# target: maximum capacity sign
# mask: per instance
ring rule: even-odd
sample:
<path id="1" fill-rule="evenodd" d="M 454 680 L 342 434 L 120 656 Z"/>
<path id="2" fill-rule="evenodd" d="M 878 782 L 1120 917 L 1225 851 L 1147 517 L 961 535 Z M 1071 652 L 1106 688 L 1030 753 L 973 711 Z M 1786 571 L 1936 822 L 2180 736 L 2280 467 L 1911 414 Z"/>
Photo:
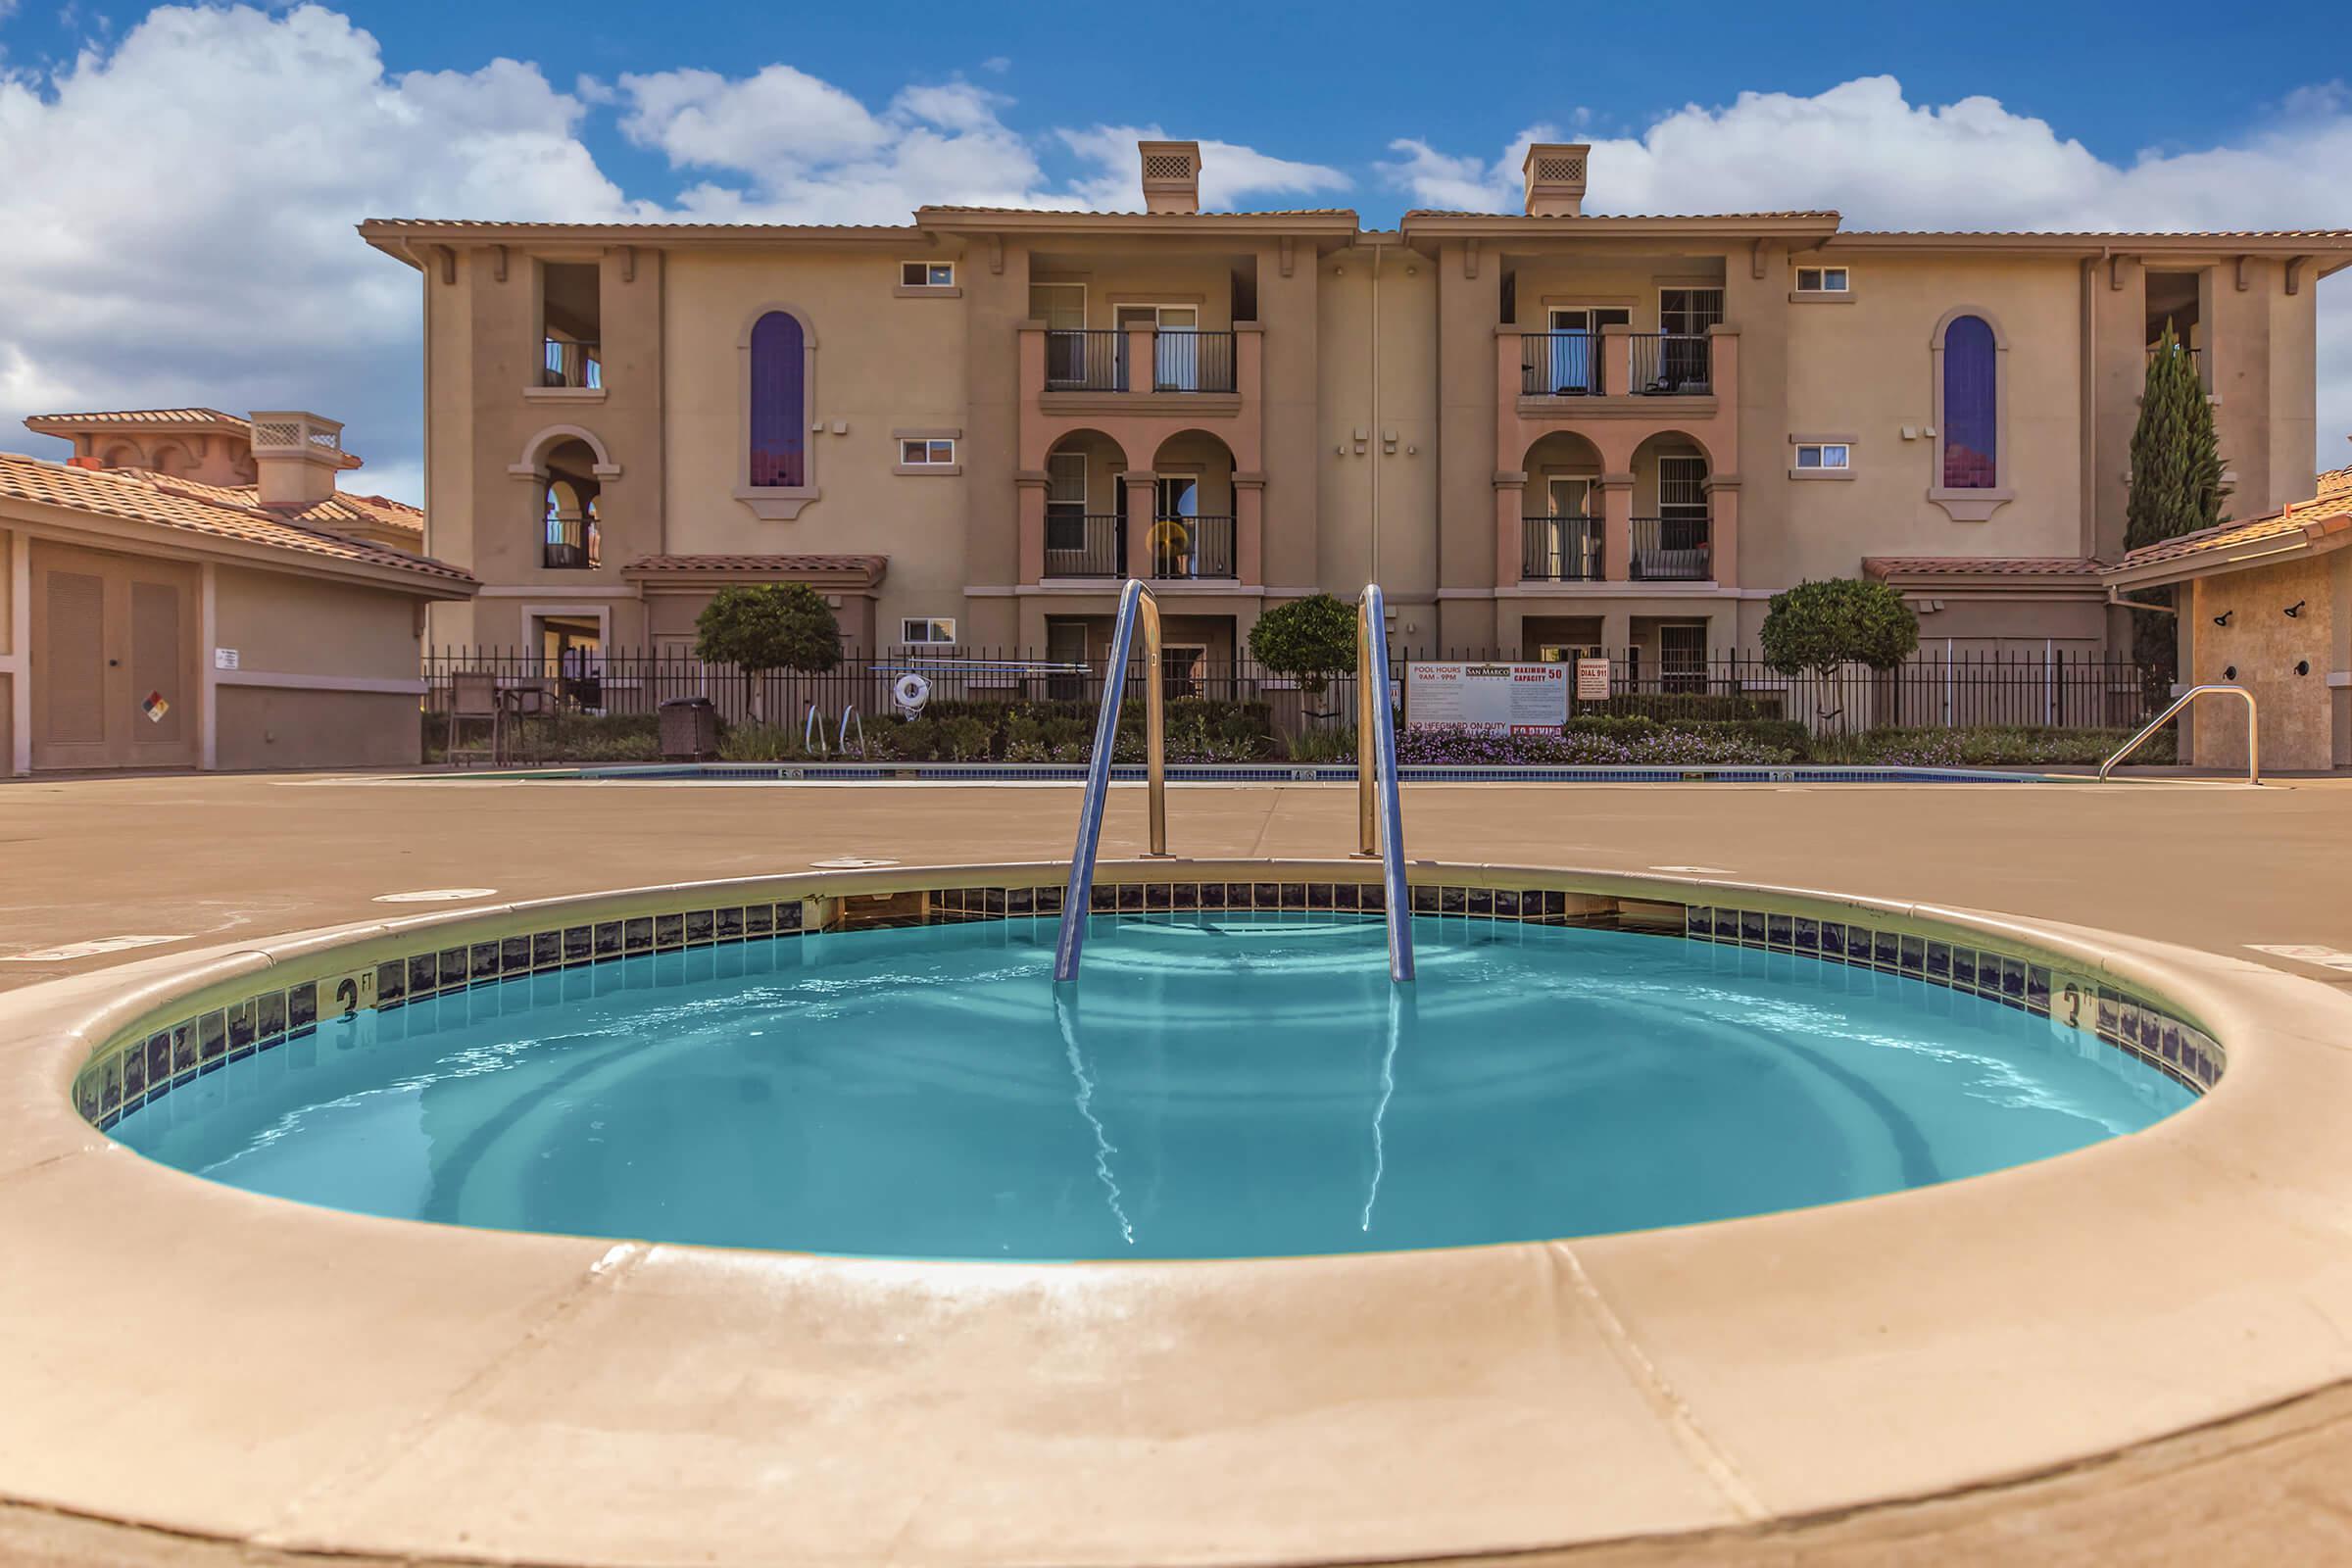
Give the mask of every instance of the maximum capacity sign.
<path id="1" fill-rule="evenodd" d="M 1407 667 L 1405 720 L 1408 725 L 1461 725 L 1494 734 L 1558 733 L 1567 719 L 1569 666 L 1561 663 L 1489 663 L 1416 661 Z"/>

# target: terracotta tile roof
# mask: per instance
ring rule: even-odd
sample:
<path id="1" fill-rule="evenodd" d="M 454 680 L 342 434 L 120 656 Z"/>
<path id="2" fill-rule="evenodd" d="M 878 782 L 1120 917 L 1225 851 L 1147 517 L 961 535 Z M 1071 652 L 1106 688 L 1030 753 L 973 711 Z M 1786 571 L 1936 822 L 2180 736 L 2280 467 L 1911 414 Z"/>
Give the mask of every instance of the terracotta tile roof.
<path id="1" fill-rule="evenodd" d="M 2313 540 L 2352 529 L 2352 497 L 2307 502 L 2276 514 L 2241 523 L 2226 523 L 2170 539 L 2127 553 L 2113 569 L 2122 571 L 2272 542 L 2288 542 L 2298 537 Z"/>
<path id="2" fill-rule="evenodd" d="M 1505 211 L 1485 212 L 1466 210 L 1416 209 L 1407 211 L 1402 219 L 1453 219 L 1507 220 L 1547 222 L 1623 221 L 1686 221 L 1838 220 L 1841 215 L 1836 210 L 1808 210 L 1686 214 L 1631 214 L 1605 213 L 1584 214 L 1572 219 L 1554 219 Z"/>
<path id="3" fill-rule="evenodd" d="M 100 470 L 117 472 L 162 490 L 214 505 L 266 511 L 270 514 L 314 528 L 336 531 L 339 523 L 361 522 L 414 533 L 421 544 L 425 516 L 421 510 L 384 497 L 342 492 L 305 508 L 261 507 L 258 486 L 216 486 L 143 469 Z"/>
<path id="4" fill-rule="evenodd" d="M 743 555 L 737 553 L 707 555 L 658 555 L 638 558 L 622 569 L 634 572 L 691 572 L 745 571 L 784 574 L 850 571 L 878 571 L 887 565 L 889 558 L 882 555 L 837 554 Z"/>
<path id="5" fill-rule="evenodd" d="M 212 408 L 193 407 L 176 409 L 113 411 L 36 415 L 25 416 L 24 425 L 42 433 L 50 433 L 48 427 L 84 428 L 107 425 L 147 426 L 210 427 L 240 435 L 251 433 L 248 419 Z"/>
<path id="6" fill-rule="evenodd" d="M 1035 208 L 948 204 L 924 204 L 916 212 L 985 215 L 1019 215 L 1126 218 L 1165 217 L 1170 218 L 1220 218 L 1356 217 L 1356 210 L 1349 208 L 1295 209 L 1214 210 L 1192 213 L 1152 213 L 1128 210 L 1104 210 L 1050 207 Z"/>
<path id="7" fill-rule="evenodd" d="M 2352 241 L 2352 229 L 2221 230 L 1974 230 L 1844 229 L 1844 237 L 1908 237 L 1931 238 L 1955 237 L 2017 238 L 2090 241 L 2134 238 L 2243 240 L 2298 240 Z"/>
<path id="8" fill-rule="evenodd" d="M 477 580 L 461 568 L 426 557 L 348 538 L 327 529 L 252 504 L 249 492 L 187 483 L 138 470 L 86 468 L 0 452 L 0 498 L 13 498 L 318 558 L 402 570 L 449 582 L 470 584 Z"/>
<path id="9" fill-rule="evenodd" d="M 2352 465 L 2342 468 L 2322 473 L 2318 477 L 2315 499 L 2321 501 L 2331 501 L 2352 497 Z"/>
<path id="10" fill-rule="evenodd" d="M 2105 568 L 2098 560 L 2081 558 L 1922 557 L 1873 557 L 1862 560 L 1866 574 L 1882 579 L 1894 575 L 1913 576 L 1980 576 L 1988 575 L 2025 577 L 2096 576 Z"/>

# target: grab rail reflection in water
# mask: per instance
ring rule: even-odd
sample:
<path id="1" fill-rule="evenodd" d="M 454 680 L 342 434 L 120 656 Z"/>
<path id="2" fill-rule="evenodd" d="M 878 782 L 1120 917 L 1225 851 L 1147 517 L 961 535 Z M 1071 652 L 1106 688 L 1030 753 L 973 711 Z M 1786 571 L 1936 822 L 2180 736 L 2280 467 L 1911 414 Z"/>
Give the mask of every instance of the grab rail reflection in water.
<path id="1" fill-rule="evenodd" d="M 1160 616 L 1154 596 L 1145 581 L 1130 579 L 1123 588 L 1104 678 L 1103 690 L 1056 946 L 1054 979 L 1057 985 L 1075 980 L 1086 934 L 1098 846 L 1106 800 L 1126 672 L 1137 625 L 1142 624 L 1145 645 L 1147 767 L 1150 855 L 1166 856 L 1164 710 Z"/>
<path id="2" fill-rule="evenodd" d="M 1380 858 L 1383 865 L 1384 899 L 1392 981 L 1399 984 L 1413 981 L 1416 973 L 1404 868 L 1384 596 L 1378 584 L 1368 584 L 1358 604 L 1358 792 L 1360 856 Z"/>
<path id="3" fill-rule="evenodd" d="M 2230 694 L 2242 698 L 2246 706 L 2247 733 L 2247 784 L 2260 785 L 2257 714 L 2256 700 L 2250 691 L 2243 687 L 2224 684 L 2200 684 L 2192 687 L 2178 698 L 2102 763 L 2098 773 L 2099 780 L 2107 779 L 2112 769 L 2162 726 L 2193 704 L 2196 699 L 2207 695 Z"/>

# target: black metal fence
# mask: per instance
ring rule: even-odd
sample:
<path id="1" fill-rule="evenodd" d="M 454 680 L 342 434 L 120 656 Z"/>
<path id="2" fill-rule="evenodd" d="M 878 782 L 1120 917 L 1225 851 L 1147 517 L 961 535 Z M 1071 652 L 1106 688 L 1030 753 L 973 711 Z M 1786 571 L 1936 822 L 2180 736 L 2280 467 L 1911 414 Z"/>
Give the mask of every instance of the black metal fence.
<path id="1" fill-rule="evenodd" d="M 1121 390 L 1124 333 L 1114 329 L 1053 329 L 1046 331 L 1046 389 L 1108 391 Z"/>
<path id="2" fill-rule="evenodd" d="M 2159 676 L 2132 661 L 2053 650 L 1929 651 L 1893 670 L 1781 675 L 1754 654 L 1668 647 L 1610 650 L 1608 699 L 1571 703 L 1573 712 L 1636 712 L 1662 719 L 1783 718 L 1827 732 L 1892 726 L 1934 728 L 1986 726 L 2124 728 L 2146 722 L 2168 695 Z M 558 657 L 510 648 L 434 649 L 423 661 L 429 710 L 446 710 L 455 672 L 488 670 L 528 705 L 587 713 L 651 714 L 671 698 L 709 698 L 729 724 L 755 720 L 801 730 L 812 705 L 831 734 L 848 707 L 867 718 L 894 713 L 893 687 L 907 673 L 923 677 L 930 702 L 1101 702 L 1103 662 L 1057 659 L 1029 650 L 974 648 L 850 658 L 825 674 L 768 673 L 747 680 L 742 671 L 676 654 L 575 648 Z M 1275 730 L 1292 737 L 1316 726 L 1353 723 L 1355 685 L 1352 675 L 1336 676 L 1315 693 L 1248 660 L 1212 659 L 1195 649 L 1169 649 L 1160 674 L 1169 695 L 1267 704 Z M 1413 661 L 1512 662 L 1516 649 L 1399 649 L 1392 657 L 1398 683 Z M 1559 662 L 1599 652 L 1559 647 L 1548 652 Z"/>
<path id="3" fill-rule="evenodd" d="M 1629 335 L 1629 371 L 1626 391 L 1635 395 L 1703 395 L 1712 392 L 1711 340 L 1705 334 L 1659 332 Z"/>
<path id="4" fill-rule="evenodd" d="M 1526 516 L 1522 518 L 1522 581 L 1576 581 L 1598 580 L 1602 577 L 1602 520 L 1581 514 Z"/>
<path id="5" fill-rule="evenodd" d="M 1236 390 L 1236 334 L 1231 331 L 1212 331 L 1160 327 L 1154 335 L 1153 385 L 1158 391 L 1231 392 Z"/>
<path id="6" fill-rule="evenodd" d="M 1600 357 L 1601 336 L 1588 331 L 1522 331 L 1522 393 L 1528 396 L 1596 396 L 1603 391 Z"/>

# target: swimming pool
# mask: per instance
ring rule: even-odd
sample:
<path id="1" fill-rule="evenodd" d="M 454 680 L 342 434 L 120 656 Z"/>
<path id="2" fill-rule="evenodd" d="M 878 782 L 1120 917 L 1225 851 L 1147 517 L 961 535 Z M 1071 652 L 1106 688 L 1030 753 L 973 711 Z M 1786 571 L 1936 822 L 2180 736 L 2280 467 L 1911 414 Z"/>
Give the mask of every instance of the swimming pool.
<path id="1" fill-rule="evenodd" d="M 861 1255 L 1041 1260 L 1281 1255 L 1432 1248 L 1644 1229 L 1838 1201 L 1965 1177 L 2133 1132 L 2186 1105 L 2218 1069 L 2218 1051 L 2179 1020 L 2020 958 L 1913 934 L 1748 908 L 1683 906 L 1670 933 L 1564 923 L 1567 894 L 1417 886 L 1418 986 L 1389 985 L 1381 927 L 1353 883 L 1133 884 L 1104 888 L 1080 985 L 1056 996 L 1044 889 L 938 890 L 914 925 L 798 933 L 764 904 L 643 919 L 603 922 L 387 963 L 367 1007 L 286 991 L 279 1008 L 205 1015 L 147 1042 L 134 1101 L 117 1067 L 109 1121 L 103 1076 L 86 1104 L 122 1142 L 157 1160 L 256 1192 L 369 1213 L 477 1226 Z"/>

